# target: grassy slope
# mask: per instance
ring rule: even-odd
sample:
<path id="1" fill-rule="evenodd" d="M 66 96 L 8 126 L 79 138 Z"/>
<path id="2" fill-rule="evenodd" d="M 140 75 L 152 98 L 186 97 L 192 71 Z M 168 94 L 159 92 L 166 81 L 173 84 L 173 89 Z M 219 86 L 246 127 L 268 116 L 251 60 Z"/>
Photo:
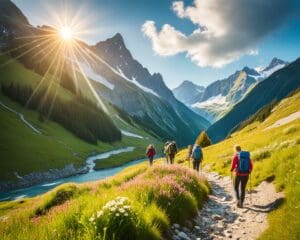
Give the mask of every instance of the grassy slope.
<path id="1" fill-rule="evenodd" d="M 97 145 L 92 145 L 85 142 L 76 137 L 71 133 L 52 121 L 40 122 L 36 112 L 23 108 L 18 104 L 3 96 L 0 91 L 0 100 L 10 107 L 23 114 L 30 123 L 42 130 L 43 135 L 39 135 L 34 132 L 20 120 L 18 116 L 0 107 L 0 127 L 1 131 L 0 140 L 0 172 L 1 180 L 15 180 L 14 172 L 21 174 L 27 174 L 33 171 L 45 171 L 51 168 L 62 168 L 66 165 L 72 163 L 76 166 L 83 165 L 85 157 L 93 152 L 103 152 L 124 146 L 136 146 L 135 153 L 129 157 L 135 158 L 143 155 L 147 145 L 152 142 L 159 144 L 156 140 L 151 137 L 141 130 L 130 126 L 127 126 L 115 117 L 113 119 L 117 125 L 124 129 L 137 133 L 145 137 L 145 139 L 138 139 L 124 136 L 121 142 L 111 144 L 107 144 L 99 142 Z M 40 82 L 41 76 L 31 71 L 26 69 L 20 64 L 14 60 L 7 65 L 0 67 L 0 84 L 13 82 L 21 84 L 28 84 L 34 87 Z M 105 167 L 109 167 L 121 164 L 131 160 L 126 156 L 120 160 L 109 159 L 105 161 Z M 73 96 L 70 92 L 58 86 L 58 96 L 65 99 L 69 99 Z M 10 59 L 4 56 L 0 56 L 0 65 L 7 62 Z M 45 79 L 45 84 L 49 84 L 49 79 Z"/>
<path id="2" fill-rule="evenodd" d="M 203 205 L 209 190 L 206 182 L 193 171 L 181 167 L 161 165 L 161 161 L 157 161 L 151 169 L 145 163 L 126 169 L 117 175 L 106 180 L 84 184 L 64 184 L 41 196 L 20 201 L 0 203 L 0 219 L 4 224 L 0 224 L 0 233 L 3 239 L 95 239 L 97 233 L 103 235 L 104 227 L 107 227 L 107 236 L 99 239 L 111 239 L 110 230 L 116 234 L 114 239 L 167 239 L 168 231 L 171 223 L 184 221 L 197 213 L 197 209 Z M 118 212 L 120 207 L 104 210 L 103 206 L 110 201 L 120 196 L 129 198 L 130 203 L 129 216 L 122 215 L 122 211 Z M 96 214 L 99 210 L 103 210 L 101 217 L 97 219 Z M 94 224 L 90 222 L 93 215 L 96 219 Z"/>
<path id="3" fill-rule="evenodd" d="M 300 235 L 299 223 L 300 219 L 300 154 L 300 119 L 294 121 L 279 127 L 264 131 L 265 128 L 271 125 L 278 120 L 300 110 L 300 91 L 297 94 L 282 101 L 277 105 L 270 116 L 262 123 L 255 122 L 242 130 L 234 134 L 228 139 L 204 149 L 204 165 L 209 166 L 212 171 L 216 171 L 224 175 L 228 175 L 230 166 L 231 158 L 233 154 L 233 146 L 238 143 L 245 149 L 250 150 L 254 161 L 254 171 L 252 175 L 252 180 L 257 186 L 261 181 L 274 178 L 274 183 L 278 191 L 285 191 L 286 200 L 280 208 L 270 214 L 269 219 L 270 226 L 260 239 L 299 239 Z M 184 159 L 186 153 L 186 149 L 178 155 L 177 159 Z"/>

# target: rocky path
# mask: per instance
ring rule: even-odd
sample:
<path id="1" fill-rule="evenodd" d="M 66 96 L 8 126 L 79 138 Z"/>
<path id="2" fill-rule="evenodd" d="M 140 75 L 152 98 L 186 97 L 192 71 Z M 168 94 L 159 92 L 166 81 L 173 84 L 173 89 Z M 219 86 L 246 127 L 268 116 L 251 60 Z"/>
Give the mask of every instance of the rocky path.
<path id="1" fill-rule="evenodd" d="M 250 201 L 250 194 L 247 193 L 243 209 L 237 208 L 233 196 L 233 189 L 230 177 L 222 177 L 215 173 L 206 173 L 205 175 L 210 183 L 212 188 L 212 193 L 209 198 L 203 209 L 199 211 L 198 216 L 191 221 L 187 222 L 187 228 L 174 223 L 172 227 L 173 239 L 176 240 L 190 240 L 194 239 L 199 240 L 239 239 L 244 240 L 256 239 L 267 227 L 267 214 L 276 208 L 282 203 L 283 197 L 283 193 L 276 193 L 274 186 L 270 183 L 264 182 L 254 189 L 252 196 L 252 205 Z"/>

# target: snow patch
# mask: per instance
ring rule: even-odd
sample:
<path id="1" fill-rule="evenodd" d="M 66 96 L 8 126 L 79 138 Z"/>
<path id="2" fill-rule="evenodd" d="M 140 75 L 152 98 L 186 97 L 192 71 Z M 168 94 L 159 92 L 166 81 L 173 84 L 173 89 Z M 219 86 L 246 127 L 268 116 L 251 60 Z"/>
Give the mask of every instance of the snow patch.
<path id="1" fill-rule="evenodd" d="M 160 96 L 155 92 L 153 90 L 142 85 L 137 81 L 135 77 L 132 77 L 132 79 L 127 78 L 123 72 L 121 68 L 117 67 L 117 71 L 119 72 L 120 76 L 124 78 L 126 80 L 134 84 L 139 88 L 143 90 L 145 92 L 151 93 L 151 94 L 156 96 L 160 98 Z"/>
<path id="2" fill-rule="evenodd" d="M 279 64 L 270 69 L 266 71 L 262 71 L 261 73 L 264 78 L 267 78 L 268 77 L 275 72 L 282 68 L 286 66 L 285 64 Z"/>
<path id="3" fill-rule="evenodd" d="M 125 130 L 121 130 L 121 133 L 126 136 L 137 138 L 142 139 L 144 139 L 144 137 L 140 135 L 129 132 Z"/>
<path id="4" fill-rule="evenodd" d="M 257 81 L 261 80 L 263 77 L 260 75 L 247 75 L 252 78 L 253 78 Z"/>
<path id="5" fill-rule="evenodd" d="M 91 79 L 98 82 L 102 84 L 108 88 L 112 90 L 114 89 L 114 85 L 109 82 L 104 78 L 100 75 L 94 72 L 94 71 L 89 64 L 81 62 L 79 64 L 81 69 L 82 69 L 85 75 Z"/>
<path id="6" fill-rule="evenodd" d="M 194 108 L 198 108 L 203 109 L 214 107 L 218 108 L 220 110 L 226 110 L 228 108 L 229 102 L 226 101 L 226 96 L 222 96 L 220 93 L 219 95 L 211 97 L 205 101 L 201 102 L 199 102 L 192 104 L 193 109 Z"/>

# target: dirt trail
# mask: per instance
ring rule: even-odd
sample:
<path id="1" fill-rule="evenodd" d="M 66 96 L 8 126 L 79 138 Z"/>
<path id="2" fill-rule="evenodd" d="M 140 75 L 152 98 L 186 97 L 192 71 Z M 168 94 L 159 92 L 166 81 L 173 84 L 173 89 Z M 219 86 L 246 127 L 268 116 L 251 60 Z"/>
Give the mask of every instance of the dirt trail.
<path id="1" fill-rule="evenodd" d="M 25 119 L 24 115 L 9 107 L 2 102 L 0 100 L 0 106 L 9 111 L 19 116 L 20 120 L 26 125 L 30 128 L 33 129 L 31 130 L 38 134 L 42 134 L 42 132 L 38 129 L 35 127 Z"/>
<path id="2" fill-rule="evenodd" d="M 187 224 L 189 228 L 175 224 L 172 226 L 173 238 L 175 240 L 186 239 L 184 240 L 195 239 L 199 240 L 220 239 L 237 239 L 246 240 L 255 239 L 268 227 L 267 218 L 267 214 L 278 207 L 283 201 L 283 193 L 276 193 L 275 189 L 272 183 L 263 182 L 259 186 L 255 188 L 252 194 L 252 205 L 250 202 L 250 194 L 247 193 L 243 209 L 236 207 L 235 201 L 233 193 L 233 189 L 230 177 L 222 177 L 215 173 L 204 173 L 212 187 L 212 193 L 209 198 L 203 209 L 199 211 L 198 216 Z"/>
<path id="3" fill-rule="evenodd" d="M 281 119 L 280 119 L 270 126 L 265 129 L 266 130 L 268 130 L 274 128 L 279 127 L 283 125 L 291 122 L 299 118 L 300 118 L 300 111 L 293 113 L 288 116 Z"/>

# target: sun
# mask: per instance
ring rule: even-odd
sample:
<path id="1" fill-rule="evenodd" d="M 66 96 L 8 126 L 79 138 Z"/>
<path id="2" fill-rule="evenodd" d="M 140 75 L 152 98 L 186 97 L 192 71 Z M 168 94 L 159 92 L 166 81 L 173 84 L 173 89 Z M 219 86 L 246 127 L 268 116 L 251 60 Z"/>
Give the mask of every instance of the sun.
<path id="1" fill-rule="evenodd" d="M 62 39 L 66 41 L 69 41 L 73 39 L 73 37 L 74 33 L 71 27 L 65 26 L 63 28 L 62 26 L 59 30 L 59 34 Z"/>

